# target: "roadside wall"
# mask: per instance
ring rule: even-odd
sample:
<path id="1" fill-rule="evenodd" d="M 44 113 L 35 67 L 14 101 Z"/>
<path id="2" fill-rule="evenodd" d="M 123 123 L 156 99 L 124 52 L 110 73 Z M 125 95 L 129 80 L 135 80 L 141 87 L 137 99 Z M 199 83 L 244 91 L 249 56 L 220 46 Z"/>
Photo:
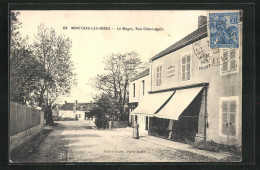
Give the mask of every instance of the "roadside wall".
<path id="1" fill-rule="evenodd" d="M 42 132 L 42 130 L 44 122 L 44 112 L 40 110 L 23 105 L 14 102 L 10 102 L 10 122 L 9 131 L 10 136 L 9 147 L 10 151 L 11 151 L 16 148 L 23 143 L 30 140 L 32 138 Z"/>

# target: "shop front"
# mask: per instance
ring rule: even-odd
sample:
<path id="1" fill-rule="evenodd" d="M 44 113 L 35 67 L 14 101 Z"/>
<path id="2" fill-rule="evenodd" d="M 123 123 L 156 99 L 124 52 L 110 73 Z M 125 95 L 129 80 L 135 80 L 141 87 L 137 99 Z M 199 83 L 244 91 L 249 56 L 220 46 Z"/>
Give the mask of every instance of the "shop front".
<path id="1" fill-rule="evenodd" d="M 198 133 L 199 125 L 199 117 L 201 109 L 203 89 L 203 87 L 197 87 L 195 88 L 190 88 L 186 89 L 176 90 L 174 94 L 165 105 L 162 109 L 155 113 L 150 122 L 150 130 L 148 134 L 177 141 L 183 141 L 188 140 L 194 142 L 196 137 Z"/>
<path id="2" fill-rule="evenodd" d="M 183 141 L 188 140 L 194 142 L 199 136 L 202 140 L 206 138 L 206 107 L 206 96 L 207 84 L 203 83 L 192 86 L 165 90 L 166 91 L 153 92 L 146 96 L 146 97 L 132 113 L 139 124 L 141 128 L 140 127 L 141 132 L 143 129 L 147 131 L 149 135 L 160 137 L 176 141 Z"/>
<path id="3" fill-rule="evenodd" d="M 159 109 L 163 107 L 165 102 L 173 95 L 173 91 L 169 91 L 167 92 L 151 94 L 144 96 L 143 100 L 139 103 L 137 108 L 132 111 L 131 115 L 134 115 L 134 119 L 139 125 L 140 134 L 147 135 L 148 135 L 150 121 L 153 116 L 153 114 L 157 112 Z"/>

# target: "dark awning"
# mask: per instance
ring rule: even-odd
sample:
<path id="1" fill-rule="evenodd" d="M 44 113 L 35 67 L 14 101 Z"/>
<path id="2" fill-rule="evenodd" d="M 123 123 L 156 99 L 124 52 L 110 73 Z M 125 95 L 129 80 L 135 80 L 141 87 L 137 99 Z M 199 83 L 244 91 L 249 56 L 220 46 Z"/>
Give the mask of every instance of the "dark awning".
<path id="1" fill-rule="evenodd" d="M 176 90 L 175 94 L 174 94 L 164 107 L 155 114 L 153 115 L 156 117 L 161 118 L 178 120 L 179 117 L 182 113 L 190 104 L 193 100 L 199 93 L 202 89 L 204 87 L 195 87 L 197 88 L 192 88 Z"/>

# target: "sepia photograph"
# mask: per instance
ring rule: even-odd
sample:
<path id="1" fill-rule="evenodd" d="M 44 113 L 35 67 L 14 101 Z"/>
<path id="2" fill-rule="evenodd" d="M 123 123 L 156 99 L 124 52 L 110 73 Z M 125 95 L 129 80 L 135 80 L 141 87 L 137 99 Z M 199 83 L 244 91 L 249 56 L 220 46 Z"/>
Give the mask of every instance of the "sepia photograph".
<path id="1" fill-rule="evenodd" d="M 9 10 L 9 142 L 9 164 L 34 163 L 53 163 L 136 162 L 242 162 L 242 74 L 243 58 L 242 54 L 243 40 L 243 10 L 209 10 Z"/>

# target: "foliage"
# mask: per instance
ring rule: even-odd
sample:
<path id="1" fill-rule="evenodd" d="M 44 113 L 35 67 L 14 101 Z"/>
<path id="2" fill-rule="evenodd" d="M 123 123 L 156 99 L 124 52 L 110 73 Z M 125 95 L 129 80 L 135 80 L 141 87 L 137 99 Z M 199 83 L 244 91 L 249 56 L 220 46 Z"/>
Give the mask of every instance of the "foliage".
<path id="1" fill-rule="evenodd" d="M 20 12 L 18 12 L 12 11 L 10 14 L 10 57 L 11 59 L 13 55 L 14 56 L 16 51 L 20 49 L 21 49 L 22 43 L 23 45 L 22 41 L 22 38 L 20 33 L 19 30 L 21 28 L 21 24 L 22 24 L 19 20 L 19 19 L 18 15 L 19 17 Z"/>
<path id="2" fill-rule="evenodd" d="M 38 25 L 38 33 L 35 37 L 35 40 L 33 46 L 34 55 L 36 56 L 38 61 L 44 65 L 45 71 L 45 76 L 42 83 L 41 88 L 41 94 L 39 103 L 40 107 L 44 102 L 47 106 L 52 104 L 60 95 L 64 95 L 70 92 L 71 87 L 74 82 L 74 75 L 72 71 L 73 69 L 73 64 L 71 60 L 70 48 L 72 47 L 72 43 L 70 39 L 65 37 L 64 35 L 57 35 L 53 28 L 48 28 L 43 24 Z"/>
<path id="3" fill-rule="evenodd" d="M 128 92 L 129 94 L 128 87 L 130 78 L 138 73 L 141 70 L 145 67 L 143 66 L 139 56 L 136 52 L 132 52 L 112 54 L 104 58 L 105 69 L 106 73 L 97 76 L 94 80 L 93 84 L 95 88 L 102 93 L 94 98 L 97 104 L 102 108 L 103 112 L 112 116 L 116 116 L 123 120 L 126 120 L 128 116 L 126 110 L 125 112 L 125 107 L 128 102 Z"/>
<path id="4" fill-rule="evenodd" d="M 94 122 L 97 128 L 106 128 L 107 127 L 108 129 L 108 119 L 104 119 L 100 118 L 101 119 L 95 119 L 95 122 Z"/>
<path id="5" fill-rule="evenodd" d="M 94 99 L 98 106 L 102 111 L 104 115 L 106 115 L 111 118 L 112 117 L 116 116 L 117 110 L 115 109 L 117 109 L 113 103 L 115 103 L 115 102 L 112 97 L 112 96 L 108 94 L 103 92 L 102 94 L 98 95 L 95 96 Z"/>
<path id="6" fill-rule="evenodd" d="M 90 111 L 89 114 L 89 116 L 92 116 L 90 117 L 94 116 L 99 119 L 101 118 L 105 118 L 104 117 L 103 113 L 101 109 L 95 108 L 95 109 Z"/>
<path id="7" fill-rule="evenodd" d="M 34 55 L 37 59 L 45 68 L 43 74 L 45 75 L 43 79 L 42 83 L 40 87 L 39 106 L 45 108 L 45 110 L 49 110 L 54 102 L 61 96 L 71 92 L 70 91 L 72 86 L 75 81 L 73 71 L 73 64 L 71 60 L 70 48 L 72 47 L 72 42 L 69 38 L 62 35 L 57 35 L 54 29 L 46 27 L 43 23 L 38 26 L 38 34 L 35 36 L 35 40 L 33 44 L 33 49 Z M 47 123 L 53 123 L 50 115 L 50 121 Z M 46 112 L 46 114 L 51 115 L 51 112 Z"/>
<path id="8" fill-rule="evenodd" d="M 23 39 L 19 30 L 23 24 L 19 20 L 19 12 L 11 11 L 10 16 L 10 68 L 10 94 L 11 100 L 21 103 L 27 104 L 35 107 L 40 106 L 45 112 L 48 124 L 53 124 L 51 108 L 53 103 L 60 97 L 69 93 L 73 84 L 76 82 L 74 73 L 73 72 L 74 67 L 71 58 L 70 50 L 72 46 L 72 41 L 64 35 L 58 35 L 53 28 L 49 28 L 42 24 L 38 25 L 38 32 L 31 46 L 28 42 L 28 37 L 24 38 Z"/>
<path id="9" fill-rule="evenodd" d="M 113 123 L 112 127 L 115 128 L 126 128 L 128 126 L 128 122 L 126 121 L 113 121 Z"/>
<path id="10" fill-rule="evenodd" d="M 195 148 L 205 150 L 217 152 L 227 152 L 238 153 L 240 152 L 240 148 L 236 146 L 227 145 L 216 143 L 215 142 L 211 140 L 212 141 L 206 141 L 192 142 L 186 139 L 185 142 L 191 145 Z"/>
<path id="11" fill-rule="evenodd" d="M 39 82 L 43 77 L 43 73 L 42 75 L 44 69 L 43 65 L 36 60 L 32 53 L 31 47 L 28 43 L 28 37 L 22 39 L 19 29 L 21 28 L 21 24 L 18 17 L 19 12 L 11 12 L 10 17 L 11 28 L 10 33 L 11 31 L 10 42 L 10 97 L 13 101 L 25 104 L 28 104 L 32 106 L 37 106 L 37 99 L 39 88 Z"/>

